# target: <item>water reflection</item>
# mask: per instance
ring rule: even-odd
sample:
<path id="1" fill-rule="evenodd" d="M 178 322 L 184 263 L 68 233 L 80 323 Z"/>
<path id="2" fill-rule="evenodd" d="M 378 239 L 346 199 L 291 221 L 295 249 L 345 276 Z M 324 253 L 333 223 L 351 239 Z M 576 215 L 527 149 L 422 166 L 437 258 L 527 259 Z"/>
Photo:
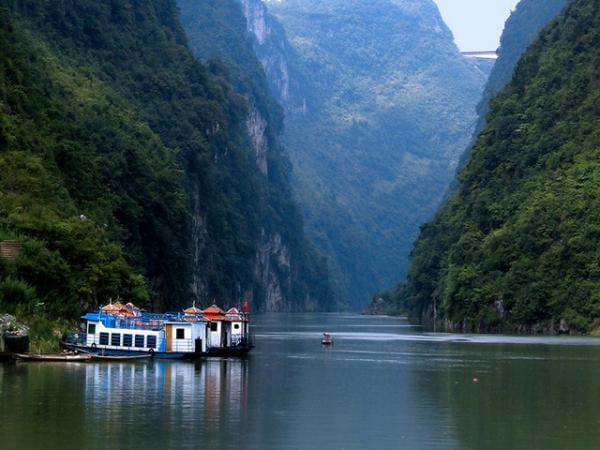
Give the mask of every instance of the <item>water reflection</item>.
<path id="1" fill-rule="evenodd" d="M 124 436 L 132 435 L 127 430 L 139 429 L 145 430 L 145 438 L 151 442 L 155 439 L 175 445 L 198 442 L 205 444 L 219 438 L 220 434 L 229 432 L 237 434 L 243 420 L 247 402 L 248 380 L 247 361 L 242 359 L 215 359 L 195 363 L 181 362 L 160 362 L 138 364 L 116 363 L 89 364 L 85 368 L 85 382 L 86 422 L 95 425 L 96 438 L 111 442 L 111 436 L 118 436 L 122 445 Z M 131 445 L 136 444 L 135 439 L 131 439 Z M 125 443 L 130 442 L 126 436 Z"/>

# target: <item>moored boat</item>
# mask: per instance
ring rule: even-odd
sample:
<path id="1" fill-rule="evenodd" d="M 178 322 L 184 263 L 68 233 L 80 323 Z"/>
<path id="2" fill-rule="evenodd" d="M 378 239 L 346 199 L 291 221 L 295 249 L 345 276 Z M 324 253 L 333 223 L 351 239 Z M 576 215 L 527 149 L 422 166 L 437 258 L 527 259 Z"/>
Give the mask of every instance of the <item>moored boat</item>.
<path id="1" fill-rule="evenodd" d="M 215 305 L 202 310 L 194 306 L 178 313 L 155 314 L 143 312 L 131 304 L 123 305 L 117 303 L 104 306 L 98 312 L 88 313 L 82 317 L 86 332 L 68 334 L 61 343 L 62 348 L 91 354 L 109 356 L 129 356 L 144 355 L 165 359 L 189 359 L 210 356 L 241 356 L 247 354 L 253 347 L 250 336 L 248 309 L 246 302 L 242 312 L 235 308 L 225 311 Z"/>
<path id="2" fill-rule="evenodd" d="M 69 354 L 65 353 L 57 354 L 35 354 L 29 353 L 23 354 L 19 353 L 15 355 L 17 359 L 22 361 L 43 362 L 85 362 L 91 360 L 91 355 L 83 354 Z"/>

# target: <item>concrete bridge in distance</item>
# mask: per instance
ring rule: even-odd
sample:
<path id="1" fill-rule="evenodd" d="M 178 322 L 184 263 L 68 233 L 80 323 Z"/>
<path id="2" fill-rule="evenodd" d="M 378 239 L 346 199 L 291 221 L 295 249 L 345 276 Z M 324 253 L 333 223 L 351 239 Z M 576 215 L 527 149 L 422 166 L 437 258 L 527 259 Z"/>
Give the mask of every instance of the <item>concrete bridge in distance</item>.
<path id="1" fill-rule="evenodd" d="M 467 58 L 472 58 L 493 59 L 497 59 L 498 55 L 496 51 L 467 51 L 465 52 L 461 52 L 462 55 Z"/>

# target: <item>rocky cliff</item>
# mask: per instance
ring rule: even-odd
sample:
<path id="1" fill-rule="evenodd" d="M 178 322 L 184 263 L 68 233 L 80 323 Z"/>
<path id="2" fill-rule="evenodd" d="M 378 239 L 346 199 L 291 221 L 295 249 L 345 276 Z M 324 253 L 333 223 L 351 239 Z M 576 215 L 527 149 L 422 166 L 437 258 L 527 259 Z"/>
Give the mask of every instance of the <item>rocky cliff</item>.
<path id="1" fill-rule="evenodd" d="M 285 109 L 286 115 L 305 114 L 307 106 L 305 81 L 300 70 L 295 65 L 297 61 L 294 49 L 290 46 L 284 29 L 277 19 L 270 15 L 265 4 L 262 0 L 238 0 L 242 6 L 242 10 L 247 24 L 247 30 L 253 38 L 253 47 L 256 54 L 263 67 L 273 95 Z"/>
<path id="2" fill-rule="evenodd" d="M 333 296 L 329 287 L 327 268 L 305 238 L 303 232 L 303 222 L 294 203 L 290 200 L 289 170 L 286 153 L 280 142 L 283 116 L 282 110 L 272 96 L 263 68 L 257 58 L 251 36 L 255 36 L 256 42 L 265 47 L 271 46 L 270 36 L 273 25 L 260 2 L 239 2 L 232 0 L 213 3 L 194 0 L 178 0 L 181 19 L 187 34 L 189 46 L 199 58 L 205 61 L 220 60 L 224 65 L 224 73 L 247 102 L 246 123 L 247 137 L 264 190 L 260 232 L 257 240 L 253 271 L 256 283 L 251 292 L 260 295 L 260 309 L 271 311 L 294 311 L 310 309 L 329 308 L 333 306 Z M 277 86 L 290 103 L 289 85 L 284 83 Z M 279 65 L 267 69 L 285 71 L 287 67 Z M 246 20 L 245 14 L 251 17 L 253 21 Z"/>

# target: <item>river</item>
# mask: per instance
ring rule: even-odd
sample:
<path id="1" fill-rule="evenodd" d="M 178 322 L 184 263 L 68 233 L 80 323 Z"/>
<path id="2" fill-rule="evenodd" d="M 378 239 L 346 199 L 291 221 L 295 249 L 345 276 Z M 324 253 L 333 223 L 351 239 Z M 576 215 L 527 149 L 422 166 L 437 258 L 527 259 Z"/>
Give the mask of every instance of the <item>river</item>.
<path id="1" fill-rule="evenodd" d="M 195 362 L 88 363 L 61 364 L 45 363 L 22 363 L 0 364 L 0 449 L 177 449 L 181 448 L 324 449 L 593 449 L 600 449 L 600 339 L 455 335 L 425 333 L 400 318 L 375 317 L 335 314 L 258 315 L 252 324 L 257 346 L 247 359 L 212 359 Z M 332 331 L 336 342 L 331 350 L 320 346 L 321 331 Z"/>

